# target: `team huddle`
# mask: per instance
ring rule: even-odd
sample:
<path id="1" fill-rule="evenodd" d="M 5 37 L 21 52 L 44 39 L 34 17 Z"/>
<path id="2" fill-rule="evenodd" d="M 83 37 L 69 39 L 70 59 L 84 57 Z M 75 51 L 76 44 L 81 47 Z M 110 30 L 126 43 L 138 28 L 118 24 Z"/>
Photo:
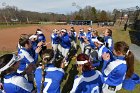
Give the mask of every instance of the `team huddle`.
<path id="1" fill-rule="evenodd" d="M 17 47 L 18 52 L 16 56 L 16 54 L 5 54 L 0 57 L 0 78 L 1 82 L 0 89 L 1 89 L 0 93 L 61 93 L 61 82 L 64 78 L 65 74 L 64 68 L 69 66 L 71 61 L 69 60 L 71 52 L 70 52 L 73 48 L 73 58 L 75 58 L 75 65 L 77 70 L 80 74 L 76 75 L 73 82 L 73 86 L 70 93 L 115 93 L 121 89 L 123 85 L 124 80 L 131 78 L 134 73 L 134 57 L 133 53 L 129 50 L 129 46 L 123 41 L 119 41 L 114 44 L 112 37 L 112 29 L 107 29 L 104 31 L 102 36 L 98 35 L 98 31 L 94 30 L 94 28 L 90 27 L 86 30 L 82 28 L 78 31 L 75 31 L 74 27 L 71 27 L 70 30 L 64 28 L 60 30 L 54 29 L 50 37 L 52 42 L 46 43 L 46 38 L 44 34 L 41 29 L 37 29 L 35 34 L 30 35 L 26 34 L 22 34 L 19 39 Z M 80 45 L 81 53 L 78 53 L 78 47 L 77 49 L 78 44 Z M 48 43 L 52 45 L 52 50 L 47 47 Z"/>

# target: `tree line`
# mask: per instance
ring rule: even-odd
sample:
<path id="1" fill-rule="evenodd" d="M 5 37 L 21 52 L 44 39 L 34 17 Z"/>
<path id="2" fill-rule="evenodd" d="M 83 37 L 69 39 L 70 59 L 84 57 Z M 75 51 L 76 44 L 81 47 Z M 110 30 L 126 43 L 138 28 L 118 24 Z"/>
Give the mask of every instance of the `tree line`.
<path id="1" fill-rule="evenodd" d="M 68 14 L 64 14 L 48 13 L 42 13 L 30 11 L 18 9 L 17 7 L 13 6 L 6 6 L 5 8 L 1 8 L 0 11 L 0 23 L 11 22 L 19 22 L 23 23 L 42 22 L 65 22 L 63 21 L 69 22 L 71 20 L 93 20 L 93 22 L 98 22 L 109 21 L 113 21 L 114 19 L 114 17 L 113 12 L 103 10 L 99 10 L 94 7 L 88 6 L 84 7 L 86 8 L 81 9 L 78 11 L 73 12 Z"/>

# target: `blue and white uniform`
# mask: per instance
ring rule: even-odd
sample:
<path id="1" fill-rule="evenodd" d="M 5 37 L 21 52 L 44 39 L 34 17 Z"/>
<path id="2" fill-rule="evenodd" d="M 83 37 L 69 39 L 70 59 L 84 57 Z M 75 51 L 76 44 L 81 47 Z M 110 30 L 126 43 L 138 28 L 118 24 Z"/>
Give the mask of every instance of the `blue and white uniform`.
<path id="1" fill-rule="evenodd" d="M 31 54 L 31 50 L 28 50 L 24 48 L 21 48 L 19 52 L 18 51 L 18 56 L 19 56 L 21 60 L 20 59 L 20 64 L 18 70 L 17 71 L 18 73 L 22 73 L 26 68 L 26 66 L 27 68 L 29 64 L 32 63 L 36 63 L 38 59 L 38 53 L 35 53 L 34 59 L 32 53 Z"/>
<path id="2" fill-rule="evenodd" d="M 34 58 L 36 54 L 35 55 L 35 51 L 37 48 L 38 43 L 37 39 L 37 35 L 31 35 L 29 38 L 31 42 L 32 47 L 31 47 L 30 51 L 29 49 L 28 51 L 33 58 Z"/>
<path id="3" fill-rule="evenodd" d="M 70 38 L 68 34 L 69 33 L 65 33 L 62 37 L 61 35 L 61 43 L 60 43 L 62 47 L 66 49 L 70 49 L 71 47 Z"/>
<path id="4" fill-rule="evenodd" d="M 103 77 L 100 72 L 96 70 L 97 71 L 91 70 L 89 71 L 84 71 L 81 76 L 80 76 L 76 78 L 75 78 L 74 82 L 73 87 L 70 93 L 101 93 L 102 91 L 102 86 L 104 82 L 104 81 Z"/>
<path id="5" fill-rule="evenodd" d="M 88 55 L 91 55 L 89 54 L 94 51 L 91 50 L 96 48 L 96 47 L 94 43 L 94 39 L 97 39 L 97 37 L 92 37 L 88 40 L 89 42 L 89 44 L 84 47 L 84 53 Z"/>
<path id="6" fill-rule="evenodd" d="M 76 50 L 77 46 L 76 44 L 77 42 L 77 33 L 72 31 L 71 31 L 69 36 L 71 40 L 71 44 Z"/>
<path id="7" fill-rule="evenodd" d="M 29 38 L 31 42 L 32 46 L 32 49 L 35 51 L 37 47 L 38 42 L 37 39 L 37 35 L 34 35 L 34 34 L 29 37 Z"/>
<path id="8" fill-rule="evenodd" d="M 88 44 L 92 47 L 91 48 L 95 49 L 96 47 L 94 43 L 94 40 L 98 38 L 96 37 L 94 37 L 92 36 L 89 41 L 90 44 Z"/>
<path id="9" fill-rule="evenodd" d="M 46 39 L 43 33 L 40 29 L 37 29 L 36 34 L 38 38 L 37 37 L 38 42 L 42 42 L 40 41 L 45 42 L 46 42 Z"/>
<path id="10" fill-rule="evenodd" d="M 62 54 L 66 60 L 67 63 L 68 61 L 68 53 L 71 47 L 71 43 L 70 38 L 68 34 L 69 33 L 65 33 L 62 37 L 61 35 L 61 41 L 60 45 L 61 45 Z"/>
<path id="11" fill-rule="evenodd" d="M 110 55 L 110 61 L 114 60 L 113 59 L 113 55 L 111 51 L 106 47 L 103 45 L 101 45 L 98 49 L 98 60 L 102 63 L 99 65 L 102 65 L 102 71 L 100 72 L 103 72 L 106 67 L 109 63 L 109 60 L 108 62 L 104 62 L 102 58 L 102 55 L 105 53 L 109 53 Z"/>
<path id="12" fill-rule="evenodd" d="M 47 64 L 45 69 L 46 73 L 45 77 L 44 86 L 43 93 L 60 93 L 60 85 L 61 81 L 63 78 L 64 74 L 64 70 L 61 68 L 57 68 L 53 66 L 55 65 L 51 64 Z M 37 87 L 37 93 L 40 93 L 41 83 L 42 77 L 42 73 L 41 75 L 42 71 L 41 67 L 38 67 L 35 72 L 35 79 Z"/>
<path id="13" fill-rule="evenodd" d="M 10 73 L 12 74 L 5 75 L 4 78 L 4 89 L 6 93 L 31 93 L 32 89 L 33 89 L 33 85 L 28 82 L 25 78 L 20 75 L 16 73 Z"/>
<path id="14" fill-rule="evenodd" d="M 89 42 L 90 38 L 91 40 L 92 34 L 91 36 L 92 32 L 90 31 L 88 31 L 86 35 L 86 36 Z"/>
<path id="15" fill-rule="evenodd" d="M 58 45 L 60 42 L 60 38 L 58 34 L 54 33 L 52 33 L 51 36 L 52 46 L 54 51 L 56 51 L 58 49 Z"/>
<path id="16" fill-rule="evenodd" d="M 80 41 L 80 46 L 83 54 L 85 45 L 84 41 L 85 42 L 83 38 L 81 37 L 84 36 L 86 37 L 86 33 L 84 32 L 80 32 L 78 38 Z"/>
<path id="17" fill-rule="evenodd" d="M 118 56 L 117 59 L 116 59 L 108 64 L 108 65 L 105 69 L 104 71 L 105 81 L 103 88 L 103 93 L 116 93 L 116 91 L 120 90 L 122 87 L 123 80 L 125 79 L 125 75 L 127 70 L 127 65 L 126 64 L 125 57 L 123 56 Z"/>
<path id="18" fill-rule="evenodd" d="M 106 47 L 108 47 L 112 52 L 114 47 L 113 44 L 114 46 L 113 40 L 111 36 L 105 36 L 104 39 Z"/>
<path id="19" fill-rule="evenodd" d="M 31 41 L 33 51 L 34 50 L 35 51 L 37 47 L 37 43 L 38 45 L 37 41 Z"/>

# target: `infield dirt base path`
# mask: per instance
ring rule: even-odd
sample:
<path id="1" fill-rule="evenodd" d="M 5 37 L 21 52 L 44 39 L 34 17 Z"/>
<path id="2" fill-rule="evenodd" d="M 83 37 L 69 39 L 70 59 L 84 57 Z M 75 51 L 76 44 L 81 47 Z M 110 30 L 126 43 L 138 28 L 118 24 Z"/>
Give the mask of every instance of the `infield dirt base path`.
<path id="1" fill-rule="evenodd" d="M 52 32 L 53 29 L 57 29 L 59 30 L 63 28 L 67 29 L 69 31 L 71 26 L 69 25 L 36 25 L 34 26 L 22 27 L 12 28 L 8 28 L 0 30 L 0 51 L 16 51 L 16 48 L 18 40 L 21 34 L 35 34 L 37 28 L 43 29 L 42 30 L 43 32 L 46 37 L 48 43 L 49 41 L 50 43 L 50 38 L 51 40 L 50 36 Z M 76 32 L 80 32 L 79 31 L 80 28 L 84 28 L 85 31 L 87 31 L 87 28 L 90 26 L 74 26 L 74 27 L 76 31 Z M 97 30 L 102 31 L 107 27 L 100 27 L 98 28 L 97 26 L 93 26 L 94 29 L 99 29 Z"/>

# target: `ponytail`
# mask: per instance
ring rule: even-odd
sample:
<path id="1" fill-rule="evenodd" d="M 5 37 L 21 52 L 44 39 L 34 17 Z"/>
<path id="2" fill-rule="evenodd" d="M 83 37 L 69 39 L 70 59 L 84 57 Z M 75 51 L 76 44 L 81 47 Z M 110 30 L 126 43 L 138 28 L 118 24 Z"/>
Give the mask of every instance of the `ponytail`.
<path id="1" fill-rule="evenodd" d="M 47 49 L 43 51 L 41 55 L 42 61 L 42 78 L 41 82 L 40 93 L 43 93 L 44 85 L 45 80 L 45 76 L 47 73 L 45 69 L 46 69 L 45 65 L 48 63 L 49 64 L 50 62 L 51 64 L 54 59 L 54 53 L 52 49 Z"/>
<path id="2" fill-rule="evenodd" d="M 114 46 L 115 51 L 119 51 L 124 54 L 122 55 L 125 55 L 126 63 L 127 65 L 126 78 L 130 78 L 134 72 L 134 57 L 133 53 L 129 50 L 129 46 L 123 41 L 118 41 L 120 42 L 116 42 Z"/>
<path id="3" fill-rule="evenodd" d="M 42 62 L 42 77 L 41 84 L 40 93 L 43 93 L 44 85 L 46 72 L 45 69 L 45 62 Z"/>
<path id="4" fill-rule="evenodd" d="M 126 78 L 130 78 L 134 72 L 134 56 L 132 52 L 130 50 L 127 54 L 126 52 L 126 59 L 127 67 Z"/>

